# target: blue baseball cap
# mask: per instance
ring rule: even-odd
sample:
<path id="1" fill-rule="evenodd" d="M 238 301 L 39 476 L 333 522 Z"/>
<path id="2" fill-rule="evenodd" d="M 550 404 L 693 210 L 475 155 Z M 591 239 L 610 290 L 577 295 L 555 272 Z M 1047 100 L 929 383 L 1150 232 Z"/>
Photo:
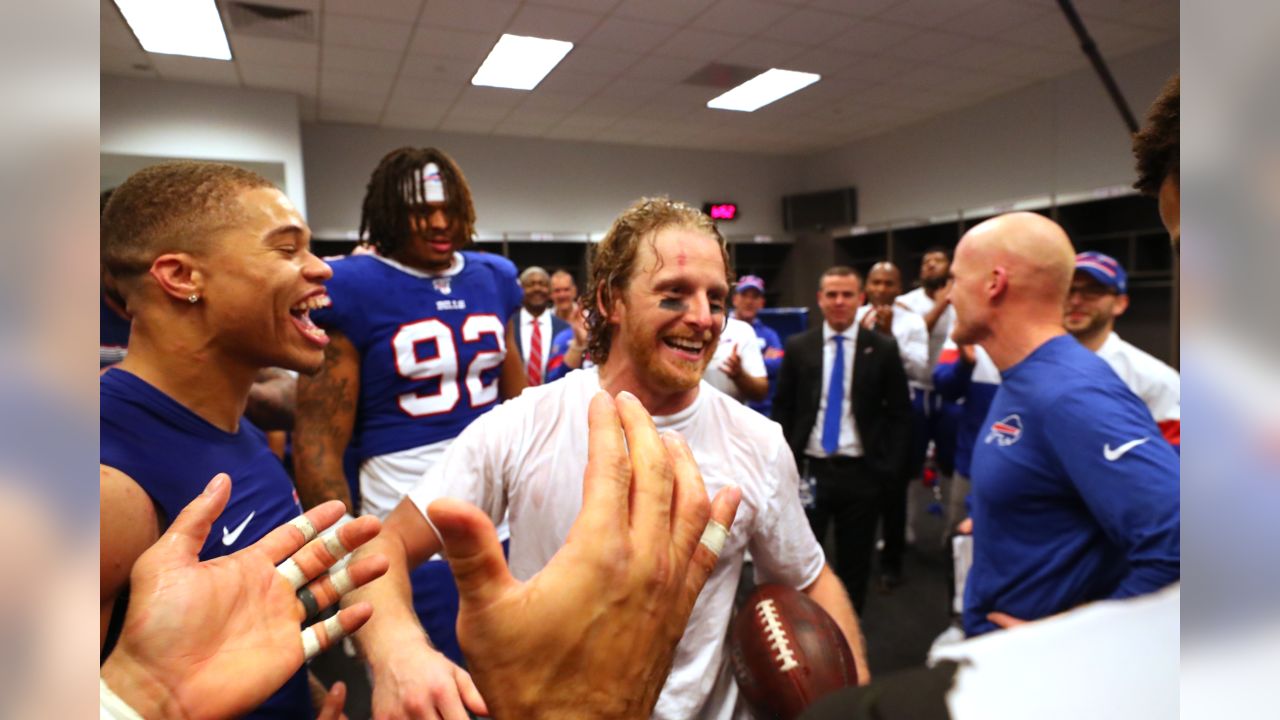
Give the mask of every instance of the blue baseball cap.
<path id="1" fill-rule="evenodd" d="M 1112 257 L 1099 252 L 1090 251 L 1077 254 L 1075 264 L 1075 270 L 1086 272 L 1101 284 L 1121 294 L 1127 294 L 1127 274 L 1123 267 Z"/>
<path id="2" fill-rule="evenodd" d="M 764 294 L 765 290 L 765 285 L 763 279 L 758 276 L 752 275 L 745 275 L 740 278 L 735 288 L 737 292 L 741 292 L 747 289 L 752 289 Z"/>

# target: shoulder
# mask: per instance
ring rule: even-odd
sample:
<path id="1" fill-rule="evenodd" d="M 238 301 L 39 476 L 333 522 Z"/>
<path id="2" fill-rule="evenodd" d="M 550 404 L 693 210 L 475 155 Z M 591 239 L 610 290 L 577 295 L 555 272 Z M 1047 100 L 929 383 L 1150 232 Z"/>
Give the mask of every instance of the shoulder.
<path id="1" fill-rule="evenodd" d="M 793 335 L 788 338 L 785 344 L 787 351 L 790 352 L 794 349 L 801 349 L 812 345 L 817 346 L 821 345 L 822 330 L 820 326 Z"/>
<path id="2" fill-rule="evenodd" d="M 774 448 L 785 444 L 781 426 L 776 422 L 732 398 L 703 380 L 699 389 L 700 400 L 705 405 L 700 411 L 701 417 L 714 423 L 726 437 L 740 444 L 743 451 L 751 454 L 768 456 L 772 454 Z"/>
<path id="3" fill-rule="evenodd" d="M 1113 334 L 1100 350 L 1098 354 L 1121 373 L 1121 365 L 1125 366 L 1142 378 L 1154 381 L 1177 384 L 1180 378 L 1178 371 L 1154 356 Z"/>
<path id="4" fill-rule="evenodd" d="M 160 523 L 154 503 L 141 486 L 125 473 L 111 466 L 100 465 L 100 527 L 103 544 L 101 556 L 101 568 L 104 584 L 116 587 L 122 585 L 134 561 L 160 537 Z"/>
<path id="5" fill-rule="evenodd" d="M 491 274 L 498 279 L 516 281 L 518 275 L 518 271 L 514 263 L 507 258 L 493 253 L 474 251 L 462 251 L 461 253 L 469 267 L 475 267 Z"/>

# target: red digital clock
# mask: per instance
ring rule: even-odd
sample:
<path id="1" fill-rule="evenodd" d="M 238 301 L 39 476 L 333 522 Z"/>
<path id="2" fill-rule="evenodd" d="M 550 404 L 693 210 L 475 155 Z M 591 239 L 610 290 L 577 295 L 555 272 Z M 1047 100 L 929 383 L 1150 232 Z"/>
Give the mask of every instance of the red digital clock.
<path id="1" fill-rule="evenodd" d="M 734 203 L 709 203 L 703 204 L 703 211 L 714 220 L 721 221 L 730 221 L 736 219 L 738 211 L 738 206 Z"/>

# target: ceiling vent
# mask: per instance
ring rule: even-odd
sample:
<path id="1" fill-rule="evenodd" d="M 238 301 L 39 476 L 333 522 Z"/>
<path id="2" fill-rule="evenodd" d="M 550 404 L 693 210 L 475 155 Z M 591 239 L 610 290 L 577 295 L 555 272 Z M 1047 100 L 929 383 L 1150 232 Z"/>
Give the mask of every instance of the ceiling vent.
<path id="1" fill-rule="evenodd" d="M 691 75 L 682 82 L 686 84 L 719 88 L 724 89 L 735 87 L 759 75 L 762 71 L 761 69 L 713 62 L 708 64 Z"/>
<path id="2" fill-rule="evenodd" d="M 259 37 L 285 40 L 313 42 L 317 40 L 317 25 L 315 13 L 309 10 L 298 8 L 230 0 L 224 3 L 225 15 L 229 28 L 237 33 Z"/>

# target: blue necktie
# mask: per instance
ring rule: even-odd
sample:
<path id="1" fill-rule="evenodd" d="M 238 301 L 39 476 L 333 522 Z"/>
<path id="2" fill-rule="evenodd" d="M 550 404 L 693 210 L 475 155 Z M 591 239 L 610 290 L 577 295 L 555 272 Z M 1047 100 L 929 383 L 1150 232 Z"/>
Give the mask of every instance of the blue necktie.
<path id="1" fill-rule="evenodd" d="M 835 354 L 831 369 L 826 408 L 823 421 L 822 440 L 822 446 L 827 455 L 834 455 L 839 445 L 841 414 L 844 396 L 844 356 L 843 343 L 845 336 L 838 334 L 832 338 L 836 345 Z"/>

